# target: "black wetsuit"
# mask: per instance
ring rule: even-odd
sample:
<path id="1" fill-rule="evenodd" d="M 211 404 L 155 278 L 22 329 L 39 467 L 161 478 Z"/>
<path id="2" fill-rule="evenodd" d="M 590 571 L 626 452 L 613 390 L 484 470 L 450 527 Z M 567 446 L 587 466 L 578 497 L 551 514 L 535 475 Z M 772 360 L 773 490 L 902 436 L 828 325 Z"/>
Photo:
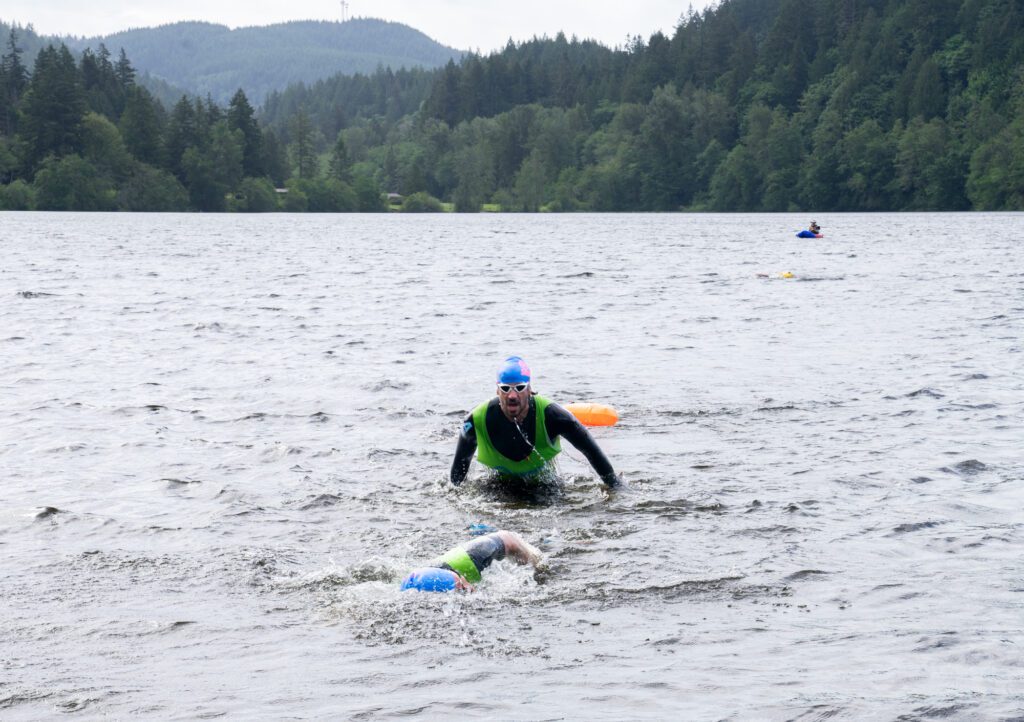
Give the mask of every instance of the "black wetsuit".
<path id="1" fill-rule="evenodd" d="M 477 570 L 481 572 L 493 562 L 504 559 L 506 555 L 506 547 L 499 533 L 492 533 L 472 540 L 460 547 L 467 554 Z M 458 568 L 454 570 L 442 557 L 430 563 L 430 566 L 459 572 Z"/>
<path id="2" fill-rule="evenodd" d="M 487 433 L 496 450 L 511 460 L 518 461 L 528 458 L 534 448 L 536 423 L 536 404 L 531 400 L 526 418 L 519 426 L 508 419 L 500 407 L 499 401 L 496 396 L 488 404 L 486 415 Z M 545 423 L 549 438 L 553 441 L 561 435 L 584 455 L 604 483 L 613 487 L 619 482 L 610 463 L 587 430 L 569 411 L 554 403 L 550 403 L 545 410 Z M 465 420 L 460 434 L 450 476 L 452 483 L 458 485 L 465 479 L 474 453 L 477 447 L 477 442 L 472 413 Z"/>

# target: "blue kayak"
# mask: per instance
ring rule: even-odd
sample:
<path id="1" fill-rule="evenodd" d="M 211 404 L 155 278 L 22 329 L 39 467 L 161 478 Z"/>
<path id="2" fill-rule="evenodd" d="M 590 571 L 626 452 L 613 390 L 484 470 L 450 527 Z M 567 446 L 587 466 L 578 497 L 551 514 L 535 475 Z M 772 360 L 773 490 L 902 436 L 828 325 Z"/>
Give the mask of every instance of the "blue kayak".
<path id="1" fill-rule="evenodd" d="M 799 238 L 821 238 L 824 236 L 821 234 L 816 234 L 808 230 L 803 230 L 795 235 Z"/>

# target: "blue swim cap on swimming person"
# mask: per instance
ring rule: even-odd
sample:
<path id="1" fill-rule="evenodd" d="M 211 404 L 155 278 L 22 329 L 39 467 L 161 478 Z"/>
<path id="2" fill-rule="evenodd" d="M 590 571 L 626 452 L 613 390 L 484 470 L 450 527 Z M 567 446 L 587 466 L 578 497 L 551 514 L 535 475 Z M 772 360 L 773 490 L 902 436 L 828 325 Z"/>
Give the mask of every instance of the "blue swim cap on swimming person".
<path id="1" fill-rule="evenodd" d="M 413 590 L 427 592 L 447 592 L 456 589 L 458 575 L 450 570 L 438 568 L 423 568 L 412 571 L 403 582 L 401 586 L 401 591 Z"/>
<path id="2" fill-rule="evenodd" d="M 508 384 L 521 383 L 529 383 L 531 376 L 530 368 L 522 358 L 518 356 L 512 356 L 507 358 L 499 369 L 497 375 L 497 383 L 504 383 Z"/>

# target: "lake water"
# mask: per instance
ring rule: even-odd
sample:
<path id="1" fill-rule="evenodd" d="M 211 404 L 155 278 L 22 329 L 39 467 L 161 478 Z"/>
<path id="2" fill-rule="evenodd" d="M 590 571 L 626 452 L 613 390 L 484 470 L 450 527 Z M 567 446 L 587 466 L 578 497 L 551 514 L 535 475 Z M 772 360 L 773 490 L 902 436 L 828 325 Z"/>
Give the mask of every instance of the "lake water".
<path id="1" fill-rule="evenodd" d="M 818 215 L 825 239 L 794 238 L 810 217 L 789 215 L 255 216 L 0 213 L 0 484 L 0 717 L 374 719 L 412 716 L 515 720 L 735 719 L 1021 719 L 1024 715 L 1024 214 Z M 446 480 L 462 417 L 493 393 L 493 371 L 511 353 L 529 360 L 538 391 L 556 400 L 609 402 L 623 417 L 618 426 L 593 432 L 627 486 L 609 494 L 571 446 L 559 459 L 560 487 L 540 500 L 511 499 L 478 480 L 454 490 Z M 500 561 L 473 595 L 399 594 L 397 584 L 407 570 L 468 539 L 473 522 L 515 530 L 545 550 L 550 568 L 541 574 Z"/>

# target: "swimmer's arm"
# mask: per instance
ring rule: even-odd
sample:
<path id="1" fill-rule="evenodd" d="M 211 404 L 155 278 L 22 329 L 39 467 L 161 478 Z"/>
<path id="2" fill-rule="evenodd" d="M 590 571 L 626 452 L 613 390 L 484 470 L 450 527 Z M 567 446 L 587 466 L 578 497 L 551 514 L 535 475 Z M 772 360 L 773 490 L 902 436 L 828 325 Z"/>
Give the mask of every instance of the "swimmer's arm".
<path id="1" fill-rule="evenodd" d="M 465 420 L 459 436 L 454 460 L 451 467 L 450 476 L 452 484 L 457 486 L 463 482 L 468 474 L 471 462 L 477 447 L 475 431 L 472 425 L 472 418 L 470 417 Z"/>
<path id="2" fill-rule="evenodd" d="M 536 566 L 540 562 L 542 554 L 538 549 L 527 542 L 514 532 L 502 530 L 495 533 L 501 538 L 504 545 L 506 556 L 512 557 L 516 561 L 521 564 L 529 564 Z"/>
<path id="3" fill-rule="evenodd" d="M 547 407 L 545 420 L 550 438 L 562 436 L 584 455 L 603 482 L 609 487 L 615 487 L 621 483 L 609 461 L 586 428 L 567 410 L 556 404 L 552 403 Z"/>

